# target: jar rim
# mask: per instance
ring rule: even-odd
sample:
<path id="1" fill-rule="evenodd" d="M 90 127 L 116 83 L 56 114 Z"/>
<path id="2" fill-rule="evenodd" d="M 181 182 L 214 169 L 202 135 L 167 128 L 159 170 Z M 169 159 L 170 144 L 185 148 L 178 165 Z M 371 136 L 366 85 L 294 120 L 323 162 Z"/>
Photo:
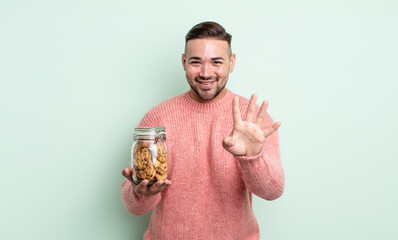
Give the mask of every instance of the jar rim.
<path id="1" fill-rule="evenodd" d="M 166 135 L 165 127 L 145 127 L 141 128 L 135 128 L 134 135 L 135 136 L 154 136 L 159 136 Z"/>
<path id="2" fill-rule="evenodd" d="M 165 129 L 165 127 L 142 127 L 138 128 L 139 127 L 135 128 L 135 131 L 153 131 L 151 130 L 160 131 L 164 131 Z"/>

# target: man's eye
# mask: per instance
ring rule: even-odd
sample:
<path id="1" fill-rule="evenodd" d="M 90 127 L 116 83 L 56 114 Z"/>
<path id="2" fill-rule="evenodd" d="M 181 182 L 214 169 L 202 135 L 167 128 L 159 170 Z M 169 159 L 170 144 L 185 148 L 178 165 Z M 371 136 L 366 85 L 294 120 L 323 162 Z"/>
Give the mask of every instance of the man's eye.
<path id="1" fill-rule="evenodd" d="M 191 61 L 191 64 L 195 64 L 196 65 L 201 63 L 198 61 Z"/>
<path id="2" fill-rule="evenodd" d="M 216 65 L 219 65 L 223 63 L 220 61 L 214 61 L 215 66 Z"/>

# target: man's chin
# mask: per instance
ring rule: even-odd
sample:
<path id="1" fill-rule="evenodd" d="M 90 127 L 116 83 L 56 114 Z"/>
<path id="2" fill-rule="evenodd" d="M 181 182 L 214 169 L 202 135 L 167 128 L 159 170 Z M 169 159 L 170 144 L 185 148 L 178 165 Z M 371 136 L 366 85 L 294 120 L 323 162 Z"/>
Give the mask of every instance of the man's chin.
<path id="1" fill-rule="evenodd" d="M 214 92 L 210 90 L 202 90 L 200 91 L 199 92 L 199 96 L 202 100 L 206 101 L 210 101 L 214 99 L 218 94 L 217 92 Z"/>
<path id="2" fill-rule="evenodd" d="M 199 88 L 196 86 L 194 87 L 193 88 L 191 84 L 191 90 L 193 90 L 196 94 L 194 95 L 199 98 L 198 100 L 206 101 L 206 102 L 214 100 L 222 91 L 224 88 L 224 87 L 220 89 L 220 88 L 216 87 L 218 88 L 205 89 Z"/>

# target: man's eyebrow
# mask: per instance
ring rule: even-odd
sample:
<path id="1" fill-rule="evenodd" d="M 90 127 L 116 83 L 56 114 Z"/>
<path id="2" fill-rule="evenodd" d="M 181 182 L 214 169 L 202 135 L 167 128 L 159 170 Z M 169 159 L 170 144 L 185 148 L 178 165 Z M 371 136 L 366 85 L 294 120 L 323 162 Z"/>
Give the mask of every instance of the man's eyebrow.
<path id="1" fill-rule="evenodd" d="M 210 59 L 214 61 L 215 60 L 224 60 L 224 58 L 222 57 L 214 57 Z M 195 57 L 190 57 L 189 60 L 201 60 L 201 58 L 199 57 L 193 56 Z"/>

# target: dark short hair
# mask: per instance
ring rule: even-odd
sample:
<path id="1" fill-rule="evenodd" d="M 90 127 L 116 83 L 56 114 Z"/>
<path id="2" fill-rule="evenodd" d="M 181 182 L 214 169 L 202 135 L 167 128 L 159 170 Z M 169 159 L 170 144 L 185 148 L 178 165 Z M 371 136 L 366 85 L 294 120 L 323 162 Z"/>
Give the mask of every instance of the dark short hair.
<path id="1" fill-rule="evenodd" d="M 185 39 L 185 48 L 188 41 L 193 39 L 208 38 L 227 41 L 230 51 L 230 55 L 231 53 L 231 43 L 232 35 L 226 32 L 226 30 L 219 24 L 215 22 L 207 21 L 208 22 L 203 22 L 198 24 L 191 28 L 189 32 L 186 34 Z"/>

